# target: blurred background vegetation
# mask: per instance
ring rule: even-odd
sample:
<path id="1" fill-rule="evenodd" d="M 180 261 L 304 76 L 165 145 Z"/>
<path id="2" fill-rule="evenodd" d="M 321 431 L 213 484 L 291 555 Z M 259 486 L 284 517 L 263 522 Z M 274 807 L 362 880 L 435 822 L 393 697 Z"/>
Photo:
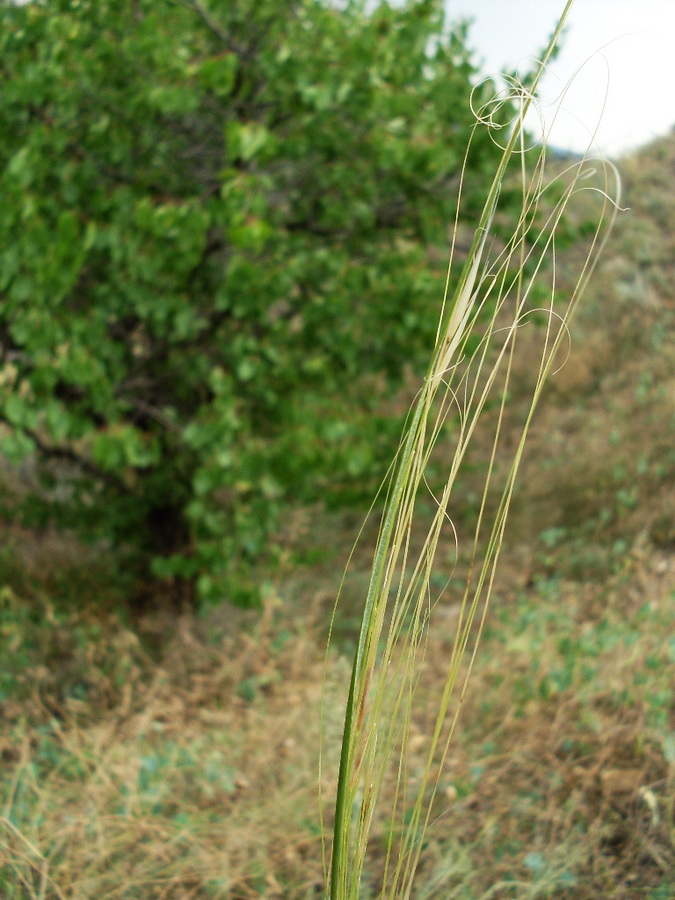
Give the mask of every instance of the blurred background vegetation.
<path id="1" fill-rule="evenodd" d="M 323 891 L 316 783 L 321 671 L 330 610 L 353 538 L 390 460 L 434 338 L 462 161 L 473 121 L 468 98 L 477 80 L 465 27 L 447 28 L 440 2 L 330 5 L 316 0 L 52 0 L 19 6 L 0 2 L 0 519 L 0 700 L 5 727 L 1 736 L 0 893 L 9 898 L 310 898 Z M 670 898 L 675 894 L 675 614 L 675 192 L 675 142 L 670 135 L 619 163 L 631 212 L 623 214 L 576 325 L 571 358 L 547 389 L 524 462 L 488 632 L 420 876 L 417 897 Z M 368 576 L 373 535 L 368 525 L 347 577 L 326 672 L 327 795 L 334 775 L 347 671 Z M 468 163 L 459 254 L 500 150 L 479 130 Z M 585 241 L 584 208 L 566 226 L 558 289 L 570 284 Z M 483 470 L 480 452 L 460 480 L 455 516 L 461 525 L 477 507 Z M 526 395 L 535 362 L 524 333 L 511 403 Z M 447 636 L 433 633 L 425 679 L 438 678 Z M 420 709 L 414 746 L 423 754 L 428 711 Z M 519 203 L 505 191 L 501 208 L 506 228 Z M 368 874 L 375 887 L 384 856 L 375 854 Z"/>
<path id="2" fill-rule="evenodd" d="M 2 257 L 3 453 L 15 463 L 31 458 L 35 480 L 13 511 L 34 525 L 54 521 L 113 549 L 137 575 L 141 601 L 151 575 L 165 580 L 164 591 L 202 603 L 253 602 L 260 597 L 251 566 L 278 556 L 278 533 L 290 506 L 325 501 L 335 506 L 371 495 L 392 455 L 401 422 L 378 414 L 378 402 L 400 384 L 407 367 L 424 365 L 435 329 L 458 175 L 473 119 L 468 103 L 474 79 L 463 30 L 445 30 L 440 3 L 428 1 L 364 11 L 358 3 L 341 10 L 317 1 L 233 0 L 214 4 L 111 2 L 2 6 Z M 481 203 L 482 178 L 498 154 L 486 133 L 481 133 L 467 178 L 467 193 Z"/>

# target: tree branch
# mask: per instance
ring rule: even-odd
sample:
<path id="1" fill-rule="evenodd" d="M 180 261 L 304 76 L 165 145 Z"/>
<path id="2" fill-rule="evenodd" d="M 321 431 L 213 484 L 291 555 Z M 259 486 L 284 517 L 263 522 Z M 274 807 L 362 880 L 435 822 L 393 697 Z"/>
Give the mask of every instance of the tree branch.
<path id="1" fill-rule="evenodd" d="M 240 57 L 245 58 L 246 54 L 243 47 L 237 44 L 218 22 L 214 19 L 206 8 L 197 0 L 184 0 L 185 5 L 189 8 L 195 11 L 205 24 L 229 49 Z"/>
<path id="2" fill-rule="evenodd" d="M 32 429 L 22 427 L 18 429 L 28 436 L 35 445 L 42 456 L 47 459 L 61 459 L 72 463 L 91 476 L 113 487 L 118 491 L 128 495 L 132 493 L 122 480 L 112 474 L 101 469 L 91 461 L 79 455 L 69 448 L 49 445 Z M 0 413 L 0 422 L 4 423 L 12 430 L 17 430 L 17 426 Z"/>

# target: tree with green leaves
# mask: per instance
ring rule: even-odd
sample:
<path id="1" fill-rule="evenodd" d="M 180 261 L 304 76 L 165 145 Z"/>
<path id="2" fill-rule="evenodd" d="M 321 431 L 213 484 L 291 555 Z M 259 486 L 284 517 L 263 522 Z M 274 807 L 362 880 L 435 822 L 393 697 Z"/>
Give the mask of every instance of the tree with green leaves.
<path id="1" fill-rule="evenodd" d="M 283 511 L 292 504 L 339 500 L 353 484 L 379 478 L 399 425 L 387 430 L 377 412 L 378 400 L 400 382 L 405 365 L 428 357 L 445 272 L 429 264 L 428 247 L 443 246 L 454 211 L 454 189 L 471 125 L 470 98 L 474 76 L 464 27 L 448 29 L 441 0 L 410 0 L 400 5 L 312 0 L 35 0 L 23 7 L 0 2 L 0 309 L 2 453 L 14 460 L 35 457 L 43 484 L 23 505 L 34 517 L 58 514 L 61 522 L 130 554 L 137 571 L 195 586 L 200 601 L 251 600 L 251 563 L 272 557 Z M 476 136 L 466 189 L 498 153 L 486 134 Z"/>

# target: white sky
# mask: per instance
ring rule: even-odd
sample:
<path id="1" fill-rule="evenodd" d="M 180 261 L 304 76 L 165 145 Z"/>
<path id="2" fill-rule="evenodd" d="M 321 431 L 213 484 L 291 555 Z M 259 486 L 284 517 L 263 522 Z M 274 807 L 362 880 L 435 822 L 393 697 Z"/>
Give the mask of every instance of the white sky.
<path id="1" fill-rule="evenodd" d="M 607 155 L 617 155 L 669 131 L 675 123 L 675 0 L 576 0 L 570 14 L 562 51 L 542 86 L 543 96 L 554 98 L 578 68 L 588 60 L 563 104 L 565 112 L 557 118 L 550 140 L 554 146 L 582 151 L 586 149 L 608 92 L 607 103 L 597 134 L 597 145 Z M 516 67 L 520 61 L 536 55 L 544 48 L 565 5 L 565 0 L 446 0 L 450 18 L 474 18 L 469 34 L 469 45 L 476 50 L 476 59 L 483 62 L 481 69 L 489 74 Z"/>

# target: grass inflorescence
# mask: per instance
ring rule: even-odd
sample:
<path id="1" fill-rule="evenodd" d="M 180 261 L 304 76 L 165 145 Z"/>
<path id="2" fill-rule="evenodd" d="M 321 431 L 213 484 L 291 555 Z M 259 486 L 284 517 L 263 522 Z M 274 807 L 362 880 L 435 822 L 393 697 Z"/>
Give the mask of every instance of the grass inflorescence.
<path id="1" fill-rule="evenodd" d="M 347 704 L 337 791 L 329 878 L 331 900 L 355 900 L 361 895 L 374 818 L 382 794 L 389 805 L 385 860 L 378 897 L 410 897 L 444 768 L 484 626 L 518 470 L 532 417 L 549 374 L 564 363 L 569 324 L 618 206 L 619 186 L 609 167 L 600 165 L 600 181 L 593 181 L 596 166 L 584 157 L 550 180 L 547 173 L 545 141 L 529 149 L 523 122 L 534 103 L 538 83 L 555 48 L 571 4 L 567 5 L 542 61 L 529 86 L 509 78 L 507 93 L 476 111 L 477 128 L 502 127 L 497 114 L 508 100 L 517 112 L 505 135 L 503 155 L 489 190 L 452 298 L 448 294 L 453 272 L 454 238 L 452 243 L 446 293 L 431 364 L 413 407 L 390 478 L 354 660 Z M 438 574 L 437 552 L 448 529 L 459 551 L 464 538 L 453 523 L 453 489 L 478 432 L 483 446 L 491 447 L 472 533 L 469 537 L 469 564 L 462 584 L 447 591 L 435 587 L 434 576 Z M 454 601 L 458 606 L 453 638 L 444 656 L 445 678 L 440 681 L 423 766 L 413 775 L 409 767 L 412 720 L 418 686 L 427 653 L 430 622 Z M 596 231 L 574 287 L 561 303 L 557 297 L 556 234 L 568 203 L 581 191 L 595 193 L 599 202 Z M 544 317 L 543 337 L 528 407 L 517 439 L 509 427 L 510 462 L 504 466 L 502 450 L 513 366 L 521 331 L 533 317 Z M 520 182 L 521 214 L 510 237 L 499 237 L 500 191 L 516 179 Z M 438 437 L 449 428 L 455 445 L 446 465 L 446 480 L 439 486 L 430 486 L 428 472 Z M 421 537 L 415 523 L 418 499 L 430 493 L 435 507 L 430 527 Z M 442 565 L 450 583 L 453 573 L 446 560 Z M 542 304 L 541 280 L 546 276 L 548 285 Z"/>

